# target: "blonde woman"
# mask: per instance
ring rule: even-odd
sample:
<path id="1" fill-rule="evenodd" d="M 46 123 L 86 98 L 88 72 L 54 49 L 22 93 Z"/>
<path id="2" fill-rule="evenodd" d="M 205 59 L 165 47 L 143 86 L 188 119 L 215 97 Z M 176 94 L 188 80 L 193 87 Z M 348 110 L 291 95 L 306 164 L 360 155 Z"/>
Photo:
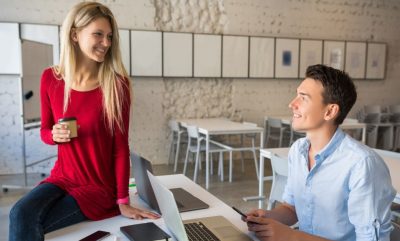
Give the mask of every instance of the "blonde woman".
<path id="1" fill-rule="evenodd" d="M 111 11 L 104 5 L 94 2 L 83 2 L 76 5 L 68 14 L 62 26 L 61 37 L 61 52 L 60 65 L 44 70 L 41 81 L 41 137 L 44 142 L 51 145 L 58 145 L 58 158 L 50 175 L 30 192 L 15 204 L 10 213 L 9 241 L 22 240 L 44 240 L 44 234 L 52 231 L 87 219 L 100 220 L 121 214 L 129 218 L 139 219 L 144 218 L 158 218 L 158 215 L 134 208 L 129 205 L 128 186 L 129 174 L 129 149 L 128 142 L 130 103 L 131 98 L 129 78 L 121 62 L 117 24 Z M 72 137 L 73 129 L 64 124 L 60 124 L 57 120 L 75 117 L 78 127 L 77 137 Z"/>

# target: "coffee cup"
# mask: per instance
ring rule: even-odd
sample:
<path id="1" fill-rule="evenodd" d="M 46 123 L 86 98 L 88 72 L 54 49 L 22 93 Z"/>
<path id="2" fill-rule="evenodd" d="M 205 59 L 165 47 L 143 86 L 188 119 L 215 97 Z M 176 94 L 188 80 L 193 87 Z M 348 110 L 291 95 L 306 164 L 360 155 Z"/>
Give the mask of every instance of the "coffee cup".
<path id="1" fill-rule="evenodd" d="M 74 138 L 78 136 L 77 129 L 78 128 L 76 118 L 74 117 L 69 117 L 67 118 L 62 118 L 58 120 L 58 123 L 63 125 L 67 125 L 69 130 L 70 130 L 70 138 Z"/>

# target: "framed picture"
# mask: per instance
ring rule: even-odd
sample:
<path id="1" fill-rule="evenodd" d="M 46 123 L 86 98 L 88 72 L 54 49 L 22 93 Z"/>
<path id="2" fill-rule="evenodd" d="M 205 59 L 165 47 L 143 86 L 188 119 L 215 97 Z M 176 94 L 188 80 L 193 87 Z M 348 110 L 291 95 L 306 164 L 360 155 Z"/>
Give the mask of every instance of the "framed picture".
<path id="1" fill-rule="evenodd" d="M 277 38 L 276 41 L 275 64 L 275 78 L 298 78 L 299 66 L 299 39 L 291 39 Z"/>
<path id="2" fill-rule="evenodd" d="M 341 70 L 345 69 L 344 68 L 344 60 L 345 54 L 344 56 L 345 46 L 345 42 L 343 41 L 324 41 L 324 53 L 323 64 Z"/>
<path id="3" fill-rule="evenodd" d="M 221 77 L 221 35 L 201 34 L 194 34 L 194 77 Z"/>
<path id="4" fill-rule="evenodd" d="M 162 77 L 162 32 L 150 31 L 131 31 L 131 43 L 130 47 L 131 55 L 131 76 L 149 76 Z"/>
<path id="5" fill-rule="evenodd" d="M 322 59 L 323 41 L 321 40 L 301 40 L 300 43 L 300 62 L 299 73 L 299 77 L 305 77 L 305 73 L 308 66 L 322 63 Z"/>
<path id="6" fill-rule="evenodd" d="M 0 74 L 20 74 L 22 70 L 21 61 L 20 62 L 21 54 L 21 44 L 19 27 L 19 23 L 0 23 L 0 54 L 1 52 L 0 59 Z"/>
<path id="7" fill-rule="evenodd" d="M 366 61 L 366 49 L 367 45 L 366 42 L 346 42 L 346 50 L 345 67 L 345 71 L 354 79 L 364 79 L 365 77 Z"/>
<path id="8" fill-rule="evenodd" d="M 223 47 L 222 76 L 227 77 L 248 78 L 248 58 L 249 53 L 248 51 L 249 37 L 245 36 L 223 36 Z"/>
<path id="9" fill-rule="evenodd" d="M 192 77 L 193 73 L 192 69 L 193 65 L 192 61 L 193 61 L 192 51 L 193 35 L 190 33 L 181 33 L 163 32 L 163 77 Z"/>
<path id="10" fill-rule="evenodd" d="M 366 75 L 366 79 L 384 79 L 385 77 L 386 63 L 386 59 L 387 45 L 384 43 L 368 43 L 367 46 L 367 60 Z"/>
<path id="11" fill-rule="evenodd" d="M 275 42 L 275 38 L 257 37 L 250 37 L 250 43 L 249 76 L 251 78 L 274 78 L 274 60 Z"/>
<path id="12" fill-rule="evenodd" d="M 130 56 L 130 44 L 129 39 L 130 31 L 126 29 L 119 29 L 120 43 L 121 55 L 124 66 L 129 75 L 131 75 L 131 71 Z"/>

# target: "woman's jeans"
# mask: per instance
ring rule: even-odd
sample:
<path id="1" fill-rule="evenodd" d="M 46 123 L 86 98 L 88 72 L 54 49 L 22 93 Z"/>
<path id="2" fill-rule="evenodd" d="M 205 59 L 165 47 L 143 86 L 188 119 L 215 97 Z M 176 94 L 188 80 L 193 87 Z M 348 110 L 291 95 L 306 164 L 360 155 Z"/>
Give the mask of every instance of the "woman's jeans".
<path id="1" fill-rule="evenodd" d="M 56 185 L 48 183 L 43 183 L 36 187 L 23 197 L 14 205 L 10 212 L 9 241 L 40 241 L 44 240 L 44 234 L 56 230 L 82 221 L 87 219 L 83 214 L 74 198 L 58 187 Z"/>

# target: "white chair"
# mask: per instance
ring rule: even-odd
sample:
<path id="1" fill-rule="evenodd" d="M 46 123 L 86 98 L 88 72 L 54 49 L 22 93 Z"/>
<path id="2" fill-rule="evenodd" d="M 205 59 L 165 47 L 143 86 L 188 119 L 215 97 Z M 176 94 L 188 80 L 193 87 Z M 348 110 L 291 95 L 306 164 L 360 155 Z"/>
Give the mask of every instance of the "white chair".
<path id="1" fill-rule="evenodd" d="M 193 179 L 194 182 L 197 182 L 198 170 L 201 166 L 200 161 L 200 152 L 205 152 L 206 148 L 205 137 L 201 136 L 196 126 L 187 126 L 188 138 L 188 145 L 185 159 L 184 164 L 183 174 L 185 174 L 186 176 L 187 164 L 189 157 L 189 152 L 196 154 L 195 161 L 195 167 Z M 219 153 L 219 173 L 221 177 L 221 181 L 223 181 L 223 152 L 229 152 L 230 156 L 230 163 L 232 163 L 232 148 L 228 146 L 218 142 L 210 140 L 209 148 L 209 152 L 211 156 L 211 165 L 210 171 L 213 172 L 212 153 Z"/>
<path id="2" fill-rule="evenodd" d="M 273 176 L 272 185 L 269 197 L 268 203 L 267 210 L 271 210 L 275 205 L 276 202 L 282 202 L 282 196 L 287 182 L 288 172 L 288 162 L 286 158 L 282 158 L 274 154 L 273 154 L 271 158 L 271 163 Z"/>
<path id="3" fill-rule="evenodd" d="M 283 126 L 281 119 L 271 118 L 269 116 L 265 123 L 265 127 L 266 131 L 265 132 L 265 146 L 268 147 L 282 147 L 284 132 L 287 128 Z M 277 145 L 270 145 L 271 141 L 273 141 L 279 145 L 275 146 Z"/>
<path id="4" fill-rule="evenodd" d="M 180 123 L 174 120 L 169 120 L 168 124 L 171 130 L 172 139 L 171 142 L 170 150 L 169 154 L 168 163 L 170 163 L 171 157 L 174 156 L 174 172 L 178 171 L 177 170 L 177 165 L 179 157 L 181 144 L 187 144 L 187 143 L 184 137 L 186 133 L 186 129 L 185 131 L 180 125 Z"/>

